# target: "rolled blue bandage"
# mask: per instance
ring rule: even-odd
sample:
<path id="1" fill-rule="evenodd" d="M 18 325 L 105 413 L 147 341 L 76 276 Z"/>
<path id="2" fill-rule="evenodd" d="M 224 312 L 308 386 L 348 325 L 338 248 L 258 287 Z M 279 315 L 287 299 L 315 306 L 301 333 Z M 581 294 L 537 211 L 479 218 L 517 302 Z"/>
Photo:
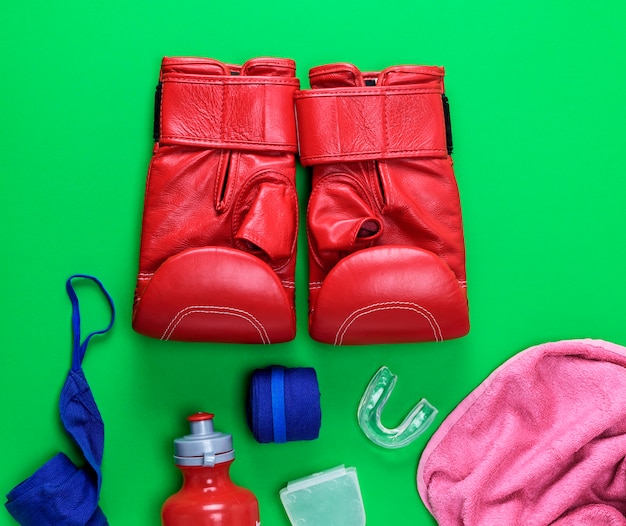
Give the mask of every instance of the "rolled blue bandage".
<path id="1" fill-rule="evenodd" d="M 311 368 L 288 368 L 281 366 L 273 366 L 255 370 L 252 375 L 249 386 L 247 414 L 249 426 L 255 439 L 261 443 L 283 443 L 288 441 L 311 440 L 318 438 L 321 425 L 321 411 L 319 387 L 315 370 Z"/>

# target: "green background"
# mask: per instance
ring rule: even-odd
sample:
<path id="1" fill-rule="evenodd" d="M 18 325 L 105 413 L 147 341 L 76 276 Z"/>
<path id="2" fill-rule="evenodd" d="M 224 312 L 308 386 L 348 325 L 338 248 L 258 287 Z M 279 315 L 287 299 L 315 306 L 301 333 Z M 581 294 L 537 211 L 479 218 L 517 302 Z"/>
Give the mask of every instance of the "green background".
<path id="1" fill-rule="evenodd" d="M 4 2 L 0 8 L 0 226 L 0 272 L 1 442 L 0 492 L 4 494 L 60 450 L 80 459 L 61 426 L 57 410 L 58 397 L 71 358 L 70 305 L 63 286 L 70 273 L 90 273 L 101 279 L 115 300 L 118 316 L 113 332 L 91 342 L 84 368 L 106 424 L 101 505 L 113 526 L 157 526 L 162 502 L 179 487 L 180 477 L 172 462 L 172 439 L 187 432 L 186 415 L 201 409 L 216 413 L 216 427 L 233 434 L 237 455 L 232 478 L 258 495 L 263 526 L 289 525 L 277 493 L 291 480 L 341 464 L 357 467 L 369 526 L 435 524 L 416 493 L 415 475 L 418 459 L 430 435 L 453 408 L 500 363 L 534 343 L 591 336 L 626 345 L 625 213 L 626 75 L 625 5 L 622 1 L 428 2 L 405 0 L 390 3 L 318 0 L 314 2 L 108 1 Z M 462 200 L 472 329 L 466 338 L 438 343 L 336 348 L 314 342 L 307 336 L 307 279 L 304 213 L 310 183 L 306 170 L 298 168 L 301 215 L 297 277 L 298 336 L 294 342 L 269 346 L 190 344 L 154 341 L 134 333 L 130 325 L 146 171 L 151 154 L 153 97 L 161 56 L 192 55 L 239 63 L 258 55 L 295 58 L 304 88 L 310 66 L 346 60 L 367 71 L 407 63 L 444 65 L 452 115 L 455 169 Z M 323 416 L 321 435 L 316 441 L 261 445 L 255 442 L 245 423 L 245 391 L 251 370 L 271 364 L 315 367 L 319 378 Z M 356 422 L 356 407 L 368 381 L 381 364 L 400 375 L 383 417 L 393 427 L 422 396 L 441 410 L 437 420 L 421 438 L 401 450 L 383 450 L 365 439 Z M 107 321 L 107 308 L 91 286 L 79 286 L 85 329 L 102 327 Z M 7 512 L 0 509 L 0 524 L 15 524 Z"/>

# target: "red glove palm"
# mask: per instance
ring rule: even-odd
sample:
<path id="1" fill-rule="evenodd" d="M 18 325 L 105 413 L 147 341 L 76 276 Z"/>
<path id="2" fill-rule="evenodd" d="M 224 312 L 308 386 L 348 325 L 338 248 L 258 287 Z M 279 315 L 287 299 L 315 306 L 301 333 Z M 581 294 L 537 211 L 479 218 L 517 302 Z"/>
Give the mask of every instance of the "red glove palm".
<path id="1" fill-rule="evenodd" d="M 337 345 L 441 340 L 463 336 L 469 331 L 464 245 L 459 197 L 450 155 L 451 142 L 442 68 L 419 66 L 392 67 L 376 74 L 363 74 L 350 63 L 319 66 L 310 71 L 311 90 L 296 92 L 296 103 L 301 163 L 313 166 L 313 183 L 307 216 L 309 240 L 310 280 L 309 328 L 313 339 Z"/>
<path id="2" fill-rule="evenodd" d="M 296 145 L 293 94 L 299 85 L 293 60 L 256 58 L 241 66 L 228 65 L 214 60 L 193 58 L 165 58 L 162 63 L 155 118 L 155 146 L 147 181 L 140 252 L 140 265 L 133 312 L 133 328 L 142 334 L 163 339 L 249 343 L 271 343 L 291 340 L 295 334 L 294 289 L 295 247 L 297 227 L 297 199 L 294 181 Z"/>

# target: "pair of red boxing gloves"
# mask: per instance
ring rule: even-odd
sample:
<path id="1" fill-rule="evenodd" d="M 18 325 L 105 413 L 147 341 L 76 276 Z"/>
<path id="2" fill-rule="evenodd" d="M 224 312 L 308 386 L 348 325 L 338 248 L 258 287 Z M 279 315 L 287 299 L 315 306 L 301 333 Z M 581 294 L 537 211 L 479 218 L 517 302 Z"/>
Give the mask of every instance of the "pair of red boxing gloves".
<path id="1" fill-rule="evenodd" d="M 452 142 L 443 68 L 426 66 L 394 66 L 377 73 L 363 73 L 351 64 L 323 65 L 310 70 L 310 90 L 300 90 L 292 59 L 255 58 L 240 66 L 202 58 L 163 58 L 155 105 L 155 145 L 147 179 L 140 251 L 140 262 L 133 312 L 133 328 L 144 335 L 167 340 L 248 343 L 279 343 L 294 339 L 296 331 L 294 300 L 298 206 L 295 178 L 297 153 L 303 166 L 312 166 L 312 184 L 306 216 L 309 251 L 309 333 L 314 340 L 337 345 L 437 341 L 463 336 L 469 331 L 464 242 L 459 197 L 451 159 Z"/>

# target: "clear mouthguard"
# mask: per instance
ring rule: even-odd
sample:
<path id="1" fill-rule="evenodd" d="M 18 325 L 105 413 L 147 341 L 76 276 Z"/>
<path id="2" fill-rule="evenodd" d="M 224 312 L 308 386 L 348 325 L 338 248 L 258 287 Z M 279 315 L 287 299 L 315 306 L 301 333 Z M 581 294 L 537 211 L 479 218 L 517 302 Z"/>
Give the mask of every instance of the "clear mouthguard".
<path id="1" fill-rule="evenodd" d="M 366 436 L 373 442 L 381 447 L 393 449 L 403 447 L 409 444 L 424 432 L 434 420 L 437 414 L 437 409 L 429 403 L 426 399 L 422 398 L 409 413 L 397 428 L 386 428 L 381 421 L 381 414 L 392 392 L 397 380 L 397 375 L 392 374 L 388 367 L 382 366 L 371 379 L 361 399 L 357 412 L 359 425 Z"/>

